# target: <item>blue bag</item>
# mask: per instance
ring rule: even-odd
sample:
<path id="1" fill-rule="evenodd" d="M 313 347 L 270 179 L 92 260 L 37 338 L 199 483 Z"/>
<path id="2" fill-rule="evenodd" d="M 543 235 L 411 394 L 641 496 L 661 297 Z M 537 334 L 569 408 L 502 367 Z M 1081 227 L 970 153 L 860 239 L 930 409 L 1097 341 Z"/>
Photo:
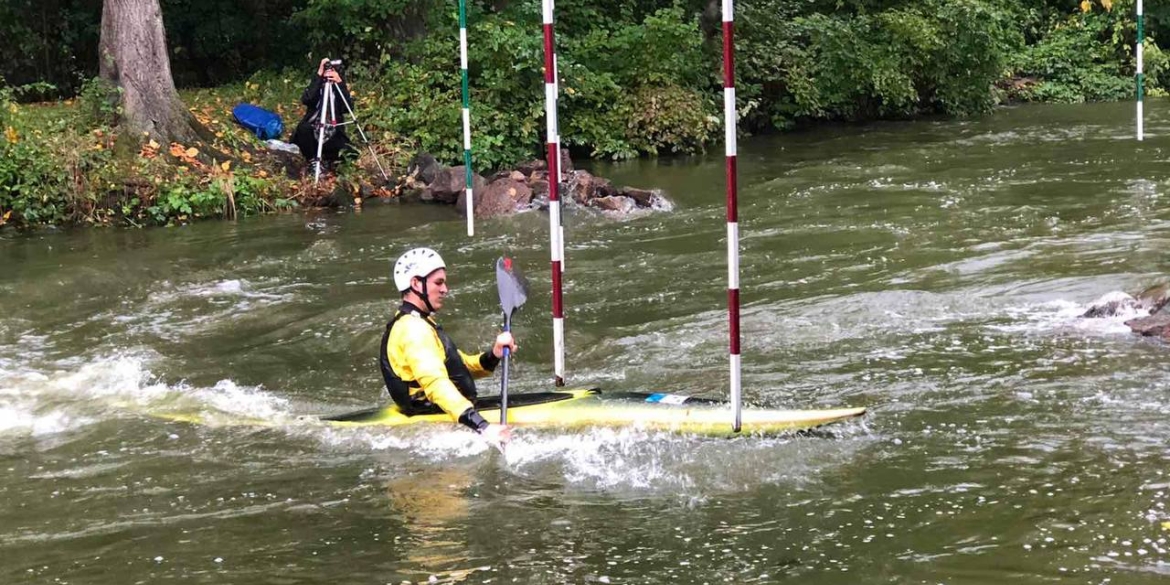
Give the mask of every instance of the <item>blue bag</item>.
<path id="1" fill-rule="evenodd" d="M 254 105 L 248 104 L 239 104 L 233 108 L 232 113 L 236 121 L 245 128 L 252 132 L 261 140 L 266 140 L 280 137 L 283 132 L 283 124 L 279 115 Z"/>

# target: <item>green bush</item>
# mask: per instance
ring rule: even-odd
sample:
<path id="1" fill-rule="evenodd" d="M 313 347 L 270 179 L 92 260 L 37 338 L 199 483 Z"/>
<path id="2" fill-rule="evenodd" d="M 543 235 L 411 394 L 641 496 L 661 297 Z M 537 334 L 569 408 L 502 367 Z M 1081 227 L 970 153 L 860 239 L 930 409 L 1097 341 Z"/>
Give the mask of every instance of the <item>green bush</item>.
<path id="1" fill-rule="evenodd" d="M 625 23 L 598 15 L 586 31 L 566 26 L 558 31 L 558 64 L 560 79 L 559 124 L 565 145 L 603 156 L 622 158 L 657 152 L 695 152 L 711 139 L 713 100 L 702 98 L 703 92 L 718 92 L 704 64 L 715 66 L 705 54 L 696 18 L 675 5 L 647 11 L 640 21 Z M 494 15 L 469 6 L 469 54 L 473 149 L 476 168 L 497 168 L 539 155 L 545 142 L 543 51 L 538 1 L 523 0 Z M 462 161 L 461 97 L 456 18 L 454 13 L 433 19 L 431 34 L 406 46 L 404 59 L 383 58 L 385 71 L 377 88 L 388 113 L 376 126 L 392 128 L 442 160 L 453 164 Z M 581 18 L 593 8 L 579 6 L 569 11 L 568 22 Z M 668 104 L 686 111 L 669 110 L 657 104 Z"/>
<path id="2" fill-rule="evenodd" d="M 977 0 L 934 0 L 877 4 L 865 10 L 818 10 L 783 0 L 753 0 L 742 3 L 738 91 L 743 120 L 749 129 L 785 128 L 801 120 L 895 118 L 935 112 L 956 115 L 983 113 L 995 104 L 990 87 L 1004 74 L 1009 54 L 1022 43 L 1022 36 L 1010 27 L 1010 12 L 992 2 Z"/>
<path id="3" fill-rule="evenodd" d="M 101 167 L 110 157 L 104 145 L 99 148 L 91 136 L 81 134 L 66 111 L 58 108 L 43 112 L 48 107 L 15 104 L 12 89 L 0 88 L 0 128 L 4 129 L 0 142 L 0 217 L 3 223 L 28 224 L 58 224 L 75 217 L 76 204 L 86 197 L 90 171 Z"/>
<path id="4" fill-rule="evenodd" d="M 1027 101 L 1056 102 L 1104 101 L 1130 99 L 1134 96 L 1134 85 L 1136 29 L 1133 0 L 1116 0 L 1108 11 L 1094 3 L 1087 13 L 1078 8 L 1072 13 L 1054 18 L 1042 38 L 1022 52 L 1014 65 L 1016 75 L 1036 79 L 1036 83 L 1025 86 L 1011 97 Z M 1147 37 L 1145 45 L 1146 87 L 1156 92 L 1162 88 L 1162 76 L 1168 60 L 1151 35 Z"/>

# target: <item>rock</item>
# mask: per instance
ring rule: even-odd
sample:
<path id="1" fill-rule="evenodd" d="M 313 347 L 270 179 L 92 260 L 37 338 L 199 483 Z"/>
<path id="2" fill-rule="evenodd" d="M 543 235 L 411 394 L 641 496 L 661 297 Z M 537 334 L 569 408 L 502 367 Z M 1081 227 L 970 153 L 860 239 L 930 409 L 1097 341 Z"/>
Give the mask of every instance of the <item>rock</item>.
<path id="1" fill-rule="evenodd" d="M 520 164 L 513 170 L 503 170 L 492 173 L 488 179 L 476 173 L 472 177 L 476 216 L 487 217 L 510 214 L 519 209 L 547 209 L 550 179 L 546 160 L 536 159 Z M 593 207 L 608 212 L 626 214 L 641 208 L 669 209 L 671 204 L 656 191 L 626 187 L 617 188 L 608 180 L 574 168 L 568 148 L 561 148 L 559 162 L 564 178 L 559 193 L 562 204 Z M 461 213 L 466 214 L 465 189 L 465 166 L 446 167 L 440 164 L 429 153 L 419 153 L 410 161 L 407 173 L 393 190 L 398 202 L 415 201 L 456 204 Z M 377 193 L 377 187 L 360 192 L 361 197 L 371 197 Z"/>
<path id="2" fill-rule="evenodd" d="M 1147 288 L 1136 295 L 1136 299 L 1140 306 L 1149 309 L 1151 314 L 1160 313 L 1170 302 L 1170 284 L 1163 283 Z"/>
<path id="3" fill-rule="evenodd" d="M 595 195 L 596 198 L 617 196 L 618 194 L 617 190 L 608 179 L 594 177 L 594 184 L 596 188 Z"/>
<path id="4" fill-rule="evenodd" d="M 475 216 L 485 218 L 513 214 L 517 209 L 527 207 L 533 196 L 532 190 L 527 184 L 509 178 L 496 180 L 489 184 L 484 189 L 475 192 Z M 460 212 L 466 215 L 466 204 L 465 197 L 461 196 L 457 204 Z"/>
<path id="5" fill-rule="evenodd" d="M 1124 322 L 1131 330 L 1144 336 L 1152 336 L 1167 337 L 1167 327 L 1170 326 L 1170 314 L 1160 313 L 1158 314 Z"/>
<path id="6" fill-rule="evenodd" d="M 461 165 L 455 167 L 441 168 L 436 175 L 435 179 L 422 190 L 421 197 L 422 201 L 430 201 L 442 203 L 456 203 L 464 194 L 466 186 L 465 167 Z M 473 173 L 473 190 L 477 193 L 485 187 L 487 182 L 480 174 Z"/>
<path id="7" fill-rule="evenodd" d="M 547 199 L 549 191 L 549 184 L 547 180 L 542 178 L 540 179 L 532 179 L 530 178 L 528 182 L 529 187 L 532 189 L 534 199 Z"/>
<path id="8" fill-rule="evenodd" d="M 437 162 L 433 156 L 428 153 L 423 152 L 415 155 L 409 163 L 407 169 L 407 176 L 420 184 L 427 185 L 433 183 L 441 167 Z"/>
<path id="9" fill-rule="evenodd" d="M 344 208 L 353 207 L 355 203 L 354 193 L 345 185 L 340 182 L 336 182 L 332 190 L 328 193 L 322 196 L 317 202 L 318 206 L 333 208 Z"/>
<path id="10" fill-rule="evenodd" d="M 536 172 L 545 172 L 547 169 L 547 164 L 545 160 L 538 159 L 519 164 L 515 169 L 519 172 L 530 176 Z"/>
<path id="11" fill-rule="evenodd" d="M 530 175 L 534 172 L 539 171 L 547 171 L 547 161 L 544 159 L 536 159 L 518 164 L 515 170 L 526 175 Z M 560 154 L 560 162 L 562 175 L 573 171 L 574 167 L 568 149 L 562 148 Z M 543 149 L 547 154 L 547 149 Z"/>
<path id="12" fill-rule="evenodd" d="M 647 208 L 652 207 L 657 195 L 653 191 L 634 188 L 626 186 L 618 188 L 618 194 L 633 199 L 639 207 Z"/>
<path id="13" fill-rule="evenodd" d="M 616 212 L 624 214 L 632 211 L 637 207 L 635 202 L 631 197 L 616 196 L 608 196 L 597 198 L 592 200 L 592 205 L 598 208 L 608 211 Z"/>
<path id="14" fill-rule="evenodd" d="M 560 151 L 560 162 L 559 160 L 561 175 L 566 175 L 575 170 L 568 150 L 569 149 L 563 148 Z"/>
<path id="15" fill-rule="evenodd" d="M 305 159 L 298 153 L 291 153 L 283 151 L 272 150 L 267 152 L 271 159 L 287 178 L 293 179 L 297 179 L 301 178 L 307 166 Z"/>
<path id="16" fill-rule="evenodd" d="M 567 177 L 564 199 L 569 199 L 579 204 L 590 205 L 590 201 L 606 197 L 617 196 L 617 189 L 606 179 L 596 177 L 585 171 L 574 171 Z"/>
<path id="17" fill-rule="evenodd" d="M 1137 300 L 1128 294 L 1120 291 L 1114 291 L 1104 295 L 1092 303 L 1087 311 L 1081 315 L 1085 318 L 1097 318 L 1115 316 L 1123 312 L 1137 309 L 1139 305 Z"/>

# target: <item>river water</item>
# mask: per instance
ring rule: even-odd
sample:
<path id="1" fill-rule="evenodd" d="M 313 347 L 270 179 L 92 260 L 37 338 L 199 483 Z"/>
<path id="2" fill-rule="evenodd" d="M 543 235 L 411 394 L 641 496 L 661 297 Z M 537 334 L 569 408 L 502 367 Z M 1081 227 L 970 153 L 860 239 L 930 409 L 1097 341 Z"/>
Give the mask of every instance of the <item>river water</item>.
<path id="1" fill-rule="evenodd" d="M 453 290 L 442 322 L 467 350 L 482 346 L 499 325 L 493 260 L 511 253 L 533 283 L 532 295 L 514 323 L 520 346 L 512 371 L 515 392 L 549 388 L 552 365 L 547 216 L 539 211 L 480 223 L 473 239 L 449 208 L 371 204 L 359 213 L 312 212 L 164 229 L 0 233 L 0 582 L 5 583 L 543 583 L 1165 583 L 1170 576 L 1170 445 L 1170 347 L 1129 334 L 1124 316 L 1084 320 L 1078 315 L 1106 292 L 1137 290 L 1167 278 L 1170 242 L 1165 131 L 1170 121 L 1162 102 L 1151 103 L 1146 143 L 1134 141 L 1131 105 L 1012 107 L 980 120 L 885 123 L 743 140 L 740 154 L 744 395 L 752 405 L 777 408 L 870 407 L 867 418 L 812 437 L 709 439 L 638 430 L 519 431 L 505 457 L 458 428 L 332 430 L 297 420 L 300 414 L 343 411 L 375 404 L 382 389 L 375 359 L 383 325 L 395 305 L 388 272 L 395 257 L 410 246 L 431 245 L 448 259 Z M 711 156 L 593 166 L 619 184 L 664 189 L 675 209 L 620 220 L 571 208 L 566 214 L 567 379 L 570 385 L 725 397 L 727 384 L 723 158 Z M 165 412 L 202 413 L 210 425 L 161 420 Z M 247 418 L 266 418 L 268 426 L 232 424 Z"/>

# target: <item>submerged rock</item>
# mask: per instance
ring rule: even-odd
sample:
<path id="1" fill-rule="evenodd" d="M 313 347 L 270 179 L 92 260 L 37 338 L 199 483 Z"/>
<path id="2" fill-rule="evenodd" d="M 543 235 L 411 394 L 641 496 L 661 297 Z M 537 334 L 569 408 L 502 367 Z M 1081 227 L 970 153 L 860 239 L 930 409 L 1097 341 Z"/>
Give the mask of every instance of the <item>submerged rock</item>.
<path id="1" fill-rule="evenodd" d="M 1116 316 L 1126 312 L 1141 311 L 1151 315 L 1163 310 L 1170 301 L 1170 284 L 1161 284 L 1147 288 L 1134 296 L 1121 291 L 1114 291 L 1104 295 L 1092 303 L 1081 317 L 1092 318 Z"/>
<path id="2" fill-rule="evenodd" d="M 1116 316 L 1124 312 L 1132 311 L 1139 308 L 1139 304 L 1137 299 L 1127 293 L 1119 291 L 1114 291 L 1104 295 L 1092 303 L 1089 308 L 1081 316 L 1085 318 L 1098 318 Z"/>
<path id="3" fill-rule="evenodd" d="M 1125 321 L 1125 324 L 1135 333 L 1145 336 L 1152 336 L 1170 340 L 1170 309 L 1166 309 L 1170 301 L 1170 284 L 1162 283 L 1145 289 L 1134 296 L 1118 291 L 1108 293 L 1092 303 L 1090 308 L 1081 316 L 1087 318 L 1113 317 L 1129 313 L 1136 313 L 1142 316 Z"/>

